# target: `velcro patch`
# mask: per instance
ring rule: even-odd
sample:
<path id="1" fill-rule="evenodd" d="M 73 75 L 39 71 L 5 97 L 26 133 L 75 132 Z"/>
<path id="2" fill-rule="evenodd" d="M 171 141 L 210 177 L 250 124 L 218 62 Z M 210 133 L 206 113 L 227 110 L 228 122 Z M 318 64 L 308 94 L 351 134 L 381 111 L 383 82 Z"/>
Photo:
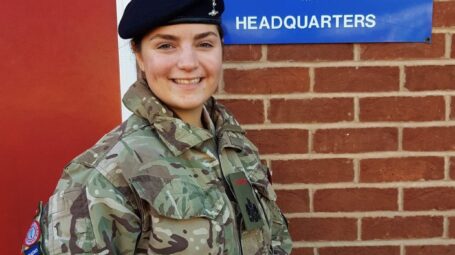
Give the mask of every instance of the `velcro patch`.
<path id="1" fill-rule="evenodd" d="M 228 179 L 233 190 L 237 201 L 240 207 L 240 213 L 241 213 L 246 230 L 258 229 L 264 225 L 261 215 L 259 211 L 258 202 L 254 194 L 253 189 L 250 184 L 246 177 L 244 172 L 236 172 L 228 175 Z"/>

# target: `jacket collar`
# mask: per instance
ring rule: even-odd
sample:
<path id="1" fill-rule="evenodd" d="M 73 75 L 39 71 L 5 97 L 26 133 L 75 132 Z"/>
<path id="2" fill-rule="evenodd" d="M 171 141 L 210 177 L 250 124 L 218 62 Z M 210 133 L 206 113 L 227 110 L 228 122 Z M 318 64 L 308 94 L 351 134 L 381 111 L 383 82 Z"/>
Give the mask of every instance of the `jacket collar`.
<path id="1" fill-rule="evenodd" d="M 184 122 L 176 116 L 174 112 L 161 102 L 158 98 L 154 96 L 145 80 L 141 79 L 133 84 L 128 90 L 123 98 L 123 102 L 126 107 L 136 115 L 147 120 L 156 131 L 159 137 L 172 153 L 177 156 L 183 153 L 192 147 L 197 145 L 213 137 L 212 133 L 204 129 L 192 126 Z M 231 147 L 241 150 L 243 147 L 243 139 L 239 136 L 243 136 L 244 131 L 239 124 L 229 112 L 212 97 L 206 103 L 205 108 L 210 117 L 213 122 L 216 135 L 218 139 L 220 148 Z"/>

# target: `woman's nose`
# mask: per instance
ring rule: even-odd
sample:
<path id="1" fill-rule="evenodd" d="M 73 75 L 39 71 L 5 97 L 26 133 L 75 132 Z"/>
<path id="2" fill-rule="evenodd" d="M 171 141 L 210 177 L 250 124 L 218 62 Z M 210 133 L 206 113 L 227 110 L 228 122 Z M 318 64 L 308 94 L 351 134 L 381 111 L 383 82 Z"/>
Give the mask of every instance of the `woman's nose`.
<path id="1" fill-rule="evenodd" d="M 192 47 L 186 47 L 188 48 L 183 48 L 181 49 L 181 53 L 179 57 L 178 66 L 180 69 L 190 71 L 198 67 L 198 60 L 197 55 L 195 51 Z"/>

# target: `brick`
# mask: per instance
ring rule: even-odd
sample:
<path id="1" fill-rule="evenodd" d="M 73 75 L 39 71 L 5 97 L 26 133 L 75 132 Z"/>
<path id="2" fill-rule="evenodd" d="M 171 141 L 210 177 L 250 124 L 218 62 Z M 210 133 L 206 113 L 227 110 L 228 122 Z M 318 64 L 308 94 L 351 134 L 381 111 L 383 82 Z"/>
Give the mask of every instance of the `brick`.
<path id="1" fill-rule="evenodd" d="M 350 218 L 290 218 L 289 221 L 289 230 L 294 242 L 295 241 L 351 241 L 356 240 L 357 234 L 357 220 Z"/>
<path id="2" fill-rule="evenodd" d="M 433 27 L 448 27 L 455 26 L 455 2 L 453 1 L 434 1 L 433 25 Z"/>
<path id="3" fill-rule="evenodd" d="M 256 146 L 258 147 L 261 154 L 280 153 L 308 153 L 308 131 L 299 129 L 271 129 L 269 130 L 247 130 L 247 137 L 251 139 Z"/>
<path id="4" fill-rule="evenodd" d="M 325 122 L 329 122 L 352 121 L 354 116 L 354 102 L 352 98 L 313 98 L 315 99 L 292 100 L 279 99 L 271 100 L 269 111 L 269 118 L 272 123 L 312 123 L 317 122 L 321 123 Z"/>
<path id="5" fill-rule="evenodd" d="M 404 209 L 412 211 L 431 210 L 439 210 L 437 211 L 450 210 L 455 209 L 455 188 L 451 187 L 432 187 L 430 188 L 414 188 L 404 189 L 404 193 L 403 197 L 404 203 Z"/>
<path id="6" fill-rule="evenodd" d="M 450 113 L 450 119 L 453 120 L 455 119 L 455 97 L 451 97 Z"/>
<path id="7" fill-rule="evenodd" d="M 360 161 L 360 182 L 390 182 L 413 181 L 436 180 L 440 180 L 444 178 L 444 159 L 437 157 L 410 157 L 406 158 L 391 158 L 365 159 Z"/>
<path id="8" fill-rule="evenodd" d="M 381 239 L 385 240 L 400 239 L 410 239 L 425 238 L 442 237 L 443 231 L 443 217 L 419 216 L 415 217 L 399 217 L 387 218 L 383 217 L 373 218 L 366 218 L 362 219 L 362 240 L 366 240 Z"/>
<path id="9" fill-rule="evenodd" d="M 296 68 L 269 68 L 248 70 L 228 69 L 224 70 L 224 78 L 225 86 L 224 88 L 227 93 L 262 94 L 306 92 L 309 90 L 309 73 L 308 68 Z"/>
<path id="10" fill-rule="evenodd" d="M 440 58 L 444 57 L 445 49 L 445 34 L 433 34 L 431 43 L 374 43 L 360 44 L 360 58 L 363 60 L 380 60 L 419 59 Z"/>
<path id="11" fill-rule="evenodd" d="M 378 151 L 393 151 L 398 149 L 398 131 L 394 128 L 365 128 L 363 129 L 322 129 L 318 130 L 314 133 L 313 142 L 314 143 L 313 148 L 316 153 L 354 153 Z"/>
<path id="12" fill-rule="evenodd" d="M 219 102 L 227 107 L 229 111 L 231 111 L 237 120 L 242 124 L 250 124 L 263 123 L 265 119 L 264 114 L 264 105 L 262 100 L 250 100 L 232 99 L 227 100 L 217 100 Z"/>
<path id="13" fill-rule="evenodd" d="M 319 248 L 319 255 L 400 255 L 400 246 L 366 246 L 362 247 L 360 246 L 358 247 L 325 247 Z"/>
<path id="14" fill-rule="evenodd" d="M 447 151 L 455 149 L 455 127 L 427 127 L 423 128 L 405 128 L 403 131 L 403 149 L 411 151 Z"/>
<path id="15" fill-rule="evenodd" d="M 455 255 L 455 245 L 424 245 L 420 246 L 407 246 L 405 247 L 406 255 Z"/>
<path id="16" fill-rule="evenodd" d="M 347 188 L 345 189 L 328 189 L 316 190 L 314 194 L 314 210 L 318 212 L 342 212 L 365 211 L 390 211 L 398 209 L 398 191 L 394 189 L 364 188 Z"/>
<path id="17" fill-rule="evenodd" d="M 291 183 L 325 183 L 348 182 L 352 182 L 354 179 L 353 160 L 349 159 L 315 159 L 313 160 L 293 160 L 283 161 L 279 160 L 271 162 L 271 168 L 273 172 L 272 178 L 274 183 L 290 184 Z"/>
<path id="18" fill-rule="evenodd" d="M 398 67 L 357 67 L 359 68 L 351 67 L 329 67 L 325 68 L 315 68 L 315 83 L 314 90 L 317 92 L 368 92 L 391 91 L 397 91 L 399 88 L 399 71 Z"/>
<path id="19" fill-rule="evenodd" d="M 449 168 L 450 172 L 449 171 L 450 175 L 450 178 L 453 180 L 455 180 L 455 158 L 453 157 L 450 158 Z"/>
<path id="20" fill-rule="evenodd" d="M 292 255 L 314 255 L 314 253 L 313 248 L 293 248 L 292 253 Z"/>
<path id="21" fill-rule="evenodd" d="M 268 45 L 268 54 L 267 59 L 271 61 L 332 61 L 353 60 L 354 57 L 353 52 L 353 44 L 301 44 L 297 45 L 294 44 L 290 45 Z"/>
<path id="22" fill-rule="evenodd" d="M 443 97 L 439 96 L 428 96 L 426 97 L 390 97 L 368 98 L 363 98 L 359 100 L 360 110 L 360 120 L 363 121 L 428 121 L 445 120 L 445 102 Z"/>
<path id="23" fill-rule="evenodd" d="M 277 198 L 278 196 L 277 202 L 281 210 L 286 213 L 290 213 L 307 212 L 309 211 L 309 194 L 308 190 L 299 189 L 295 190 L 276 190 Z"/>
<path id="24" fill-rule="evenodd" d="M 455 238 L 455 217 L 451 217 L 447 218 L 449 219 L 449 229 L 448 227 L 449 237 L 451 238 Z"/>
<path id="25" fill-rule="evenodd" d="M 455 35 L 452 35 L 452 43 L 451 54 L 451 58 L 455 58 Z"/>
<path id="26" fill-rule="evenodd" d="M 406 76 L 406 82 L 405 86 L 408 90 L 415 91 L 440 90 L 451 90 L 455 89 L 455 82 L 453 82 L 455 79 L 455 65 L 449 65 L 445 66 L 419 66 L 407 67 L 405 68 Z"/>
<path id="27" fill-rule="evenodd" d="M 262 50 L 260 45 L 225 45 L 223 48 L 223 56 L 225 61 L 257 61 L 261 59 L 262 55 Z"/>

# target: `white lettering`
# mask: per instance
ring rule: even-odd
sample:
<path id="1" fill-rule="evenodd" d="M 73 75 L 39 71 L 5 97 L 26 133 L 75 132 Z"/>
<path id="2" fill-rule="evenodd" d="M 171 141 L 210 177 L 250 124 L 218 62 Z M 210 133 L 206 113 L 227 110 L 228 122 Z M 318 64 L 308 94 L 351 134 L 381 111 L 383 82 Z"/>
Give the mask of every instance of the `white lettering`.
<path id="1" fill-rule="evenodd" d="M 353 15 L 344 15 L 344 20 L 343 24 L 344 22 L 343 26 L 346 28 L 352 28 L 353 26 Z"/>
<path id="2" fill-rule="evenodd" d="M 287 29 L 296 29 L 296 20 L 294 16 L 286 16 L 284 20 L 284 24 Z"/>
<path id="3" fill-rule="evenodd" d="M 256 23 L 257 25 L 257 17 L 255 16 L 249 16 L 248 19 L 248 29 L 251 30 L 256 30 L 257 28 Z"/>
<path id="4" fill-rule="evenodd" d="M 260 29 L 270 29 L 270 26 L 266 16 L 263 16 L 260 23 L 259 28 Z"/>
<path id="5" fill-rule="evenodd" d="M 321 18 L 321 28 L 326 28 L 324 27 L 331 28 L 331 16 L 327 15 L 322 15 Z"/>
<path id="6" fill-rule="evenodd" d="M 245 30 L 247 26 L 247 22 L 246 17 L 243 17 L 243 19 L 241 22 L 238 16 L 236 16 L 236 29 L 238 30 L 240 29 L 240 25 L 243 25 L 243 29 Z"/>
<path id="7" fill-rule="evenodd" d="M 302 27 L 301 20 L 301 16 L 298 16 L 297 19 L 298 27 L 299 29 L 303 29 L 307 28 L 308 24 L 308 16 L 304 16 L 304 20 L 305 22 L 303 26 Z"/>
<path id="8" fill-rule="evenodd" d="M 310 28 L 314 27 L 319 28 L 319 26 L 317 16 L 315 16 L 313 15 L 310 20 L 310 23 L 308 27 Z"/>
<path id="9" fill-rule="evenodd" d="M 278 29 L 282 27 L 282 25 L 283 21 L 282 21 L 281 17 L 277 16 L 273 16 L 271 17 L 272 21 L 271 24 L 272 22 L 272 29 Z"/>
<path id="10" fill-rule="evenodd" d="M 335 27 L 338 28 L 340 27 L 340 19 L 344 16 L 342 15 L 332 15 L 333 18 L 335 18 Z"/>
<path id="11" fill-rule="evenodd" d="M 366 21 L 367 21 L 365 25 L 367 26 L 365 27 L 371 28 L 376 26 L 376 16 L 372 14 L 368 14 L 366 17 Z"/>
<path id="12" fill-rule="evenodd" d="M 38 254 L 38 248 L 35 248 L 31 253 L 30 251 L 29 255 L 34 255 Z"/>
<path id="13" fill-rule="evenodd" d="M 310 16 L 306 15 L 302 16 L 295 16 L 291 15 L 285 16 L 236 16 L 236 30 L 253 30 L 286 29 L 290 30 L 297 29 L 343 28 L 371 28 L 376 26 L 376 16 L 373 14 L 364 15 L 364 14 L 335 14 L 331 15 L 319 15 L 321 16 L 314 15 Z"/>
<path id="14" fill-rule="evenodd" d="M 357 27 L 364 27 L 365 25 L 364 20 L 365 22 L 365 16 L 363 15 L 354 15 L 354 22 L 355 20 L 354 26 Z"/>

